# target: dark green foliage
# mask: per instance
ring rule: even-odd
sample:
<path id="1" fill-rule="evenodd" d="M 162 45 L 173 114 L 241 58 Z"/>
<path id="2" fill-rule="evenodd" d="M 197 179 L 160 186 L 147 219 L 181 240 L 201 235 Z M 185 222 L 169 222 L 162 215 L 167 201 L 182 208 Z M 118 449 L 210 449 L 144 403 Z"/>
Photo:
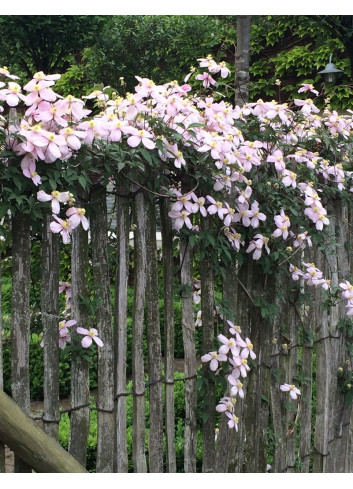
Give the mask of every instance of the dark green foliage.
<path id="1" fill-rule="evenodd" d="M 30 388 L 31 398 L 34 402 L 43 400 L 43 376 L 44 372 L 43 357 L 43 350 L 40 345 L 41 337 L 34 333 L 31 335 L 29 365 L 30 373 Z M 60 398 L 66 398 L 70 396 L 71 376 L 71 362 L 69 354 L 66 350 L 62 350 L 60 358 L 59 372 L 59 390 Z M 3 343 L 4 385 L 4 391 L 11 396 L 11 364 L 10 341 L 10 334 L 8 330 Z M 96 349 L 93 347 L 90 356 L 90 385 L 91 389 L 97 388 L 97 373 L 96 368 L 97 354 Z"/>
<path id="2" fill-rule="evenodd" d="M 106 85 L 111 85 L 120 90 L 119 77 L 125 77 L 126 91 L 131 91 L 137 83 L 136 75 L 151 78 L 157 83 L 163 83 L 175 79 L 179 80 L 187 74 L 191 65 L 196 64 L 196 58 L 205 56 L 211 51 L 217 54 L 225 37 L 224 29 L 226 25 L 215 16 L 186 16 L 124 15 L 122 16 L 112 16 L 106 20 L 95 45 L 87 49 L 83 55 L 83 62 L 87 69 L 85 75 L 91 83 L 98 83 L 102 82 Z"/>
<path id="3" fill-rule="evenodd" d="M 43 71 L 45 74 L 63 72 L 73 63 L 77 61 L 83 48 L 93 40 L 99 31 L 104 20 L 103 16 L 75 15 L 37 15 L 33 16 L 8 15 L 0 17 L 0 44 L 2 63 L 7 65 L 11 70 L 18 69 L 30 78 L 36 71 Z"/>

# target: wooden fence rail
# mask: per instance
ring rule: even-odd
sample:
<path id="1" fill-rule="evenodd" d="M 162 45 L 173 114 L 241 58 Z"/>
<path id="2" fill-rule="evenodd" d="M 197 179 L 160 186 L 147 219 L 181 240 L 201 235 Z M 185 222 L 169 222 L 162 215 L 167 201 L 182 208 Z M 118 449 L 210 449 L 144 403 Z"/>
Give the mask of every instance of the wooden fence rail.
<path id="1" fill-rule="evenodd" d="M 29 416 L 24 413 L 12 399 L 0 390 L 0 441 L 5 444 L 23 461 L 37 472 L 48 473 L 86 473 L 85 469 L 75 458 L 71 456 L 50 436 L 45 433 Z"/>

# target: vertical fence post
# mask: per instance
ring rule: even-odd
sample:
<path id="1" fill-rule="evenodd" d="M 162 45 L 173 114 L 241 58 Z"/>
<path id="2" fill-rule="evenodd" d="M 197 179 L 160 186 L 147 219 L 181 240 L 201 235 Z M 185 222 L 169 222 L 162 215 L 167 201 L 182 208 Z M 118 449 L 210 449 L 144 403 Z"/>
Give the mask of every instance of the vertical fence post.
<path id="1" fill-rule="evenodd" d="M 138 192 L 135 197 L 134 216 L 134 222 L 136 226 L 134 234 L 134 283 L 133 326 L 132 365 L 134 398 L 133 401 L 133 443 L 132 452 L 134 471 L 138 473 L 147 472 L 147 467 L 145 451 L 145 388 L 144 367 L 143 344 L 144 314 L 146 287 L 146 238 L 145 233 L 146 225 L 145 206 L 144 197 L 142 192 Z"/>
<path id="2" fill-rule="evenodd" d="M 310 299 L 309 304 L 304 304 L 302 311 L 302 325 L 303 329 L 302 352 L 302 376 L 305 380 L 301 387 L 301 402 L 300 425 L 300 441 L 299 446 L 300 468 L 300 472 L 308 474 L 312 458 L 311 449 L 311 440 L 313 427 L 312 424 L 312 416 L 313 404 L 312 400 L 313 392 L 313 378 L 314 370 L 313 366 L 314 358 L 313 352 L 314 346 L 314 334 L 319 316 L 319 290 L 312 290 L 309 295 Z M 309 250 L 304 253 L 305 262 L 312 263 L 314 259 Z"/>
<path id="3" fill-rule="evenodd" d="M 129 206 L 128 195 L 129 185 L 122 183 L 117 187 L 118 197 L 117 195 L 116 217 L 117 225 L 116 229 L 117 243 L 116 255 L 117 263 L 115 293 L 114 328 L 115 360 L 115 373 L 116 393 L 117 397 L 116 402 L 116 471 L 119 472 L 128 472 L 127 432 L 126 431 L 126 396 L 118 396 L 126 392 L 126 370 L 127 348 L 127 317 L 128 295 L 129 259 Z"/>
<path id="4" fill-rule="evenodd" d="M 195 331 L 193 305 L 192 293 L 193 287 L 193 252 L 189 241 L 182 239 L 180 242 L 181 284 L 182 288 L 182 324 L 184 351 L 184 370 L 186 379 L 185 382 L 185 427 L 184 438 L 185 442 L 184 455 L 184 469 L 185 473 L 192 473 L 196 472 L 196 447 L 197 437 L 196 426 L 197 428 L 196 411 L 197 396 L 196 387 L 196 361 L 195 338 Z"/>
<path id="5" fill-rule="evenodd" d="M 2 336 L 3 332 L 2 311 L 2 275 L 1 252 L 1 239 L 0 241 L 0 390 L 3 390 L 4 385 L 3 384 L 3 349 L 2 345 L 3 341 Z M 0 473 L 5 473 L 5 447 L 4 443 L 0 440 Z"/>
<path id="6" fill-rule="evenodd" d="M 214 350 L 215 335 L 214 328 L 214 275 L 212 259 L 212 252 L 205 247 L 201 252 L 202 256 L 200 262 L 201 292 L 202 330 L 203 334 L 202 341 L 203 355 Z M 215 443 L 215 409 L 216 405 L 215 396 L 215 385 L 212 374 L 210 372 L 209 365 L 203 365 L 203 374 L 208 382 L 208 387 L 206 392 L 204 392 L 205 399 L 204 410 L 205 420 L 203 423 L 202 435 L 203 441 L 203 455 L 202 472 L 214 472 L 216 460 Z M 211 219 L 207 217 L 201 220 L 201 231 L 204 232 L 211 229 Z"/>
<path id="7" fill-rule="evenodd" d="M 100 185 L 96 185 L 91 192 L 90 199 L 93 205 L 90 224 L 91 230 L 92 262 L 95 301 L 97 301 L 95 313 L 96 317 L 96 328 L 104 344 L 102 348 L 98 347 L 98 380 L 97 453 L 97 463 L 96 468 L 97 472 L 112 473 L 113 469 L 115 437 L 114 402 L 114 369 L 113 346 L 112 316 L 110 282 L 108 255 L 108 222 L 106 196 L 106 189 Z"/>
<path id="8" fill-rule="evenodd" d="M 59 354 L 58 337 L 59 315 L 59 236 L 51 232 L 49 225 L 51 221 L 51 214 L 45 214 L 43 218 L 42 241 L 42 255 L 41 259 L 42 267 L 41 296 L 41 306 L 43 333 L 44 349 L 44 381 L 43 385 L 44 395 L 44 430 L 55 439 L 58 441 L 59 437 Z"/>
<path id="9" fill-rule="evenodd" d="M 352 408 L 345 405 L 345 395 L 339 390 L 338 379 L 338 368 L 343 366 L 348 358 L 346 351 L 345 338 L 343 332 L 337 327 L 340 317 L 344 315 L 344 303 L 341 303 L 322 311 L 320 323 L 316 332 L 316 387 L 317 397 L 315 435 L 315 448 L 313 472 L 344 472 L 346 461 L 345 455 L 348 449 L 349 429 L 349 424 Z M 348 242 L 347 207 L 340 199 L 329 202 L 327 209 L 330 216 L 330 223 L 328 227 L 324 258 L 321 269 L 325 276 L 331 277 L 331 287 L 338 287 L 341 280 L 337 273 L 342 270 L 350 270 L 348 251 L 344 246 Z"/>
<path id="10" fill-rule="evenodd" d="M 219 431 L 216 444 L 216 457 L 217 461 L 216 468 L 216 473 L 224 473 L 228 472 L 229 468 L 230 454 L 235 452 L 235 448 L 234 446 L 236 433 L 235 430 L 228 427 L 228 418 L 224 415 L 222 415 L 220 421 Z M 226 305 L 231 307 L 233 314 L 235 314 L 235 308 L 237 293 L 237 267 L 236 263 L 231 263 L 227 272 L 226 276 L 223 280 L 222 287 L 223 300 Z M 224 318 L 223 333 L 225 336 L 229 335 L 229 325 L 226 319 L 234 320 L 234 316 Z M 228 390 L 229 388 L 229 382 L 228 384 Z"/>
<path id="11" fill-rule="evenodd" d="M 146 214 L 146 264 L 147 268 L 146 293 L 146 326 L 147 332 L 148 354 L 149 392 L 150 422 L 149 439 L 149 468 L 150 472 L 163 472 L 163 412 L 162 389 L 161 376 L 162 378 L 161 366 L 162 362 L 161 347 L 158 277 L 158 265 L 156 239 L 156 210 L 155 201 L 149 194 L 144 195 Z"/>
<path id="12" fill-rule="evenodd" d="M 85 468 L 86 462 L 86 454 L 89 431 L 90 413 L 89 406 L 90 400 L 89 377 L 89 366 L 88 361 L 74 353 L 71 364 L 71 408 L 75 408 L 81 406 L 85 406 L 71 412 L 70 423 L 69 453 L 81 463 Z M 72 231 L 71 280 L 72 304 L 71 310 L 72 318 L 77 321 L 77 325 L 72 326 L 72 337 L 76 334 L 76 327 L 87 327 L 88 323 L 88 313 L 87 308 L 82 302 L 81 296 L 88 297 L 88 232 L 83 229 L 81 225 L 76 228 Z"/>
<path id="13" fill-rule="evenodd" d="M 174 384 L 174 318 L 173 295 L 173 283 L 174 279 L 173 268 L 173 254 L 172 225 L 170 217 L 168 215 L 170 204 L 170 199 L 162 199 L 160 204 L 162 243 L 163 277 L 164 299 L 164 330 L 165 382 L 165 420 L 166 450 L 167 468 L 169 473 L 176 473 L 175 433 Z"/>
<path id="14" fill-rule="evenodd" d="M 12 303 L 11 334 L 11 367 L 12 377 L 11 387 L 13 400 L 29 415 L 30 409 L 29 357 L 30 321 L 30 259 L 31 249 L 30 220 L 28 215 L 20 214 L 15 214 L 12 219 Z M 15 455 L 15 472 L 32 472 L 30 468 Z"/>

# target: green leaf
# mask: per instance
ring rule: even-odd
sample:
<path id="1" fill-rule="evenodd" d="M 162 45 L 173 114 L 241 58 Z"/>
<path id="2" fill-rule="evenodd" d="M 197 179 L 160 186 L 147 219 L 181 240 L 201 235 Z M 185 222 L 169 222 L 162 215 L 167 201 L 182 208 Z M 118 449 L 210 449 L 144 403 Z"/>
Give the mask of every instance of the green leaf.
<path id="1" fill-rule="evenodd" d="M 79 175 L 78 178 L 78 180 L 81 186 L 85 189 L 86 189 L 87 183 L 86 177 L 83 175 Z"/>

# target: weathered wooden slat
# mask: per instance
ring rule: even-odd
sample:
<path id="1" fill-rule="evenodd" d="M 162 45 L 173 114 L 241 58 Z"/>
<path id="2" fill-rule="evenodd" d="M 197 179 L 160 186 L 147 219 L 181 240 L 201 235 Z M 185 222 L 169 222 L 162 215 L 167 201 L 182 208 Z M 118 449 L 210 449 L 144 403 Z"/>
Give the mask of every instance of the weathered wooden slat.
<path id="1" fill-rule="evenodd" d="M 0 390 L 0 439 L 16 453 L 26 464 L 37 472 L 48 473 L 83 473 L 87 471 L 52 438 L 48 435 L 8 396 L 4 392 Z"/>
<path id="2" fill-rule="evenodd" d="M 173 269 L 173 253 L 172 230 L 171 220 L 168 214 L 170 207 L 170 199 L 162 199 L 160 204 L 162 243 L 163 277 L 164 301 L 164 355 L 165 360 L 164 364 L 165 370 L 165 424 L 166 446 L 166 454 L 167 468 L 169 473 L 176 473 L 175 432 L 174 384 L 174 317 L 173 294 L 173 282 L 174 278 Z"/>
<path id="3" fill-rule="evenodd" d="M 29 413 L 30 409 L 29 357 L 30 315 L 30 255 L 31 251 L 30 232 L 30 220 L 28 215 L 18 214 L 12 217 L 12 296 L 11 343 L 11 385 L 12 397 L 25 412 Z M 15 472 L 30 472 L 30 468 L 24 464 L 15 455 Z"/>
<path id="4" fill-rule="evenodd" d="M 1 240 L 0 242 L 0 390 L 3 390 L 3 358 L 2 335 L 3 327 L 2 316 L 2 277 L 1 254 Z M 5 473 L 5 447 L 2 441 L 0 441 L 0 473 Z"/>
<path id="5" fill-rule="evenodd" d="M 211 251 L 205 248 L 204 256 L 200 261 L 201 294 L 202 327 L 203 337 L 202 341 L 203 355 L 214 350 L 215 335 L 214 326 L 214 291 L 215 287 L 214 280 L 214 273 L 212 264 Z M 211 375 L 208 363 L 203 366 L 203 375 L 208 381 L 208 386 L 207 390 L 204 394 L 207 401 L 204 408 L 205 420 L 203 424 L 202 434 L 203 442 L 203 455 L 202 472 L 215 472 L 216 457 L 215 446 L 215 409 L 216 405 L 215 394 L 215 385 L 212 374 Z M 207 217 L 201 220 L 201 231 L 204 232 L 211 228 L 210 218 Z"/>
<path id="6" fill-rule="evenodd" d="M 120 396 L 118 395 L 126 392 L 127 326 L 128 285 L 129 269 L 129 231 L 130 227 L 129 212 L 129 204 L 128 197 L 129 185 L 123 182 L 117 188 L 118 195 L 116 209 L 116 226 L 117 244 L 116 255 L 117 263 L 115 293 L 114 328 L 115 368 L 115 384 L 117 398 L 116 403 L 116 450 L 115 459 L 116 471 L 120 473 L 124 473 L 128 472 L 128 459 L 127 442 L 126 419 L 126 396 Z"/>
<path id="7" fill-rule="evenodd" d="M 109 268 L 108 259 L 108 239 L 107 218 L 106 189 L 102 186 L 96 186 L 91 193 L 91 202 L 95 205 L 90 219 L 91 237 L 93 280 L 96 287 L 94 292 L 97 303 L 95 314 L 96 327 L 100 337 L 104 343 L 104 347 L 98 347 L 98 390 L 97 457 L 96 470 L 100 473 L 113 473 L 115 434 L 114 405 L 114 367 L 113 346 L 112 315 Z"/>
<path id="8" fill-rule="evenodd" d="M 344 396 L 338 387 L 338 368 L 343 366 L 347 358 L 345 339 L 342 333 L 337 327 L 340 316 L 344 315 L 344 301 L 327 309 L 322 311 L 320 324 L 316 332 L 316 354 L 317 362 L 316 381 L 317 397 L 315 435 L 315 447 L 313 472 L 345 473 L 346 453 L 348 449 L 349 427 L 349 421 L 352 408 L 347 408 L 344 403 Z M 329 202 L 327 207 L 330 218 L 330 223 L 327 229 L 327 235 L 328 241 L 325 248 L 325 255 L 320 268 L 326 277 L 331 277 L 331 287 L 338 287 L 341 280 L 339 273 L 343 270 L 350 270 L 349 262 L 345 245 L 347 241 L 347 207 L 339 200 Z M 335 244 L 329 241 L 330 235 L 337 241 L 339 246 L 336 248 Z"/>
<path id="9" fill-rule="evenodd" d="M 182 297 L 182 326 L 185 364 L 184 362 L 185 382 L 185 428 L 184 437 L 185 441 L 184 456 L 184 469 L 185 473 L 192 473 L 196 472 L 196 422 L 197 424 L 196 413 L 197 396 L 196 389 L 196 360 L 195 339 L 195 331 L 193 305 L 192 293 L 193 283 L 193 270 L 192 266 L 193 258 L 193 252 L 189 243 L 182 240 L 180 244 L 181 284 L 183 288 Z"/>
<path id="10" fill-rule="evenodd" d="M 41 307 L 43 331 L 44 349 L 44 380 L 43 384 L 44 398 L 44 430 L 55 439 L 59 441 L 59 350 L 58 339 L 59 315 L 59 235 L 52 233 L 49 226 L 52 219 L 51 214 L 46 214 L 43 218 L 42 243 L 42 254 L 41 258 L 42 268 L 41 297 Z"/>
<path id="11" fill-rule="evenodd" d="M 148 353 L 149 395 L 150 419 L 149 442 L 149 471 L 154 473 L 163 472 L 163 413 L 162 384 L 161 379 L 162 375 L 161 368 L 162 363 L 161 346 L 159 300 L 158 277 L 158 265 L 156 235 L 156 208 L 154 199 L 147 194 L 144 197 L 145 201 L 146 215 L 146 263 L 148 271 L 146 285 L 146 322 Z"/>
<path id="12" fill-rule="evenodd" d="M 228 472 L 229 464 L 230 454 L 235 452 L 234 446 L 236 434 L 235 430 L 228 427 L 228 418 L 223 414 L 220 421 L 219 431 L 216 443 L 216 455 L 217 459 L 216 468 L 216 472 L 220 473 L 224 473 Z M 237 268 L 236 263 L 231 264 L 223 281 L 223 299 L 228 306 L 233 308 L 233 316 L 225 318 L 224 322 L 223 333 L 225 336 L 229 335 L 229 325 L 226 319 L 234 320 L 235 314 L 234 308 L 236 303 L 237 291 Z M 228 390 L 230 385 L 228 382 Z M 225 395 L 229 395 L 228 391 Z"/>
<path id="13" fill-rule="evenodd" d="M 134 216 L 134 222 L 136 226 L 134 234 L 134 275 L 135 281 L 133 309 L 133 328 L 132 361 L 133 389 L 135 394 L 133 401 L 133 440 L 132 455 L 134 468 L 134 472 L 142 473 L 147 471 L 147 467 L 145 449 L 145 384 L 143 346 L 144 312 L 146 288 L 146 239 L 145 235 L 146 223 L 144 196 L 140 191 L 135 197 Z"/>
<path id="14" fill-rule="evenodd" d="M 89 431 L 89 423 L 90 415 L 89 404 L 90 400 L 89 377 L 89 366 L 88 362 L 77 354 L 72 356 L 71 369 L 71 407 L 86 406 L 86 407 L 72 411 L 70 418 L 69 453 L 77 459 L 82 465 L 86 466 L 86 454 Z M 83 229 L 81 225 L 72 231 L 71 279 L 71 288 L 72 296 L 71 317 L 77 321 L 77 325 L 71 327 L 71 331 L 74 336 L 78 326 L 86 328 L 89 322 L 87 307 L 82 301 L 81 296 L 88 297 L 88 232 Z"/>

